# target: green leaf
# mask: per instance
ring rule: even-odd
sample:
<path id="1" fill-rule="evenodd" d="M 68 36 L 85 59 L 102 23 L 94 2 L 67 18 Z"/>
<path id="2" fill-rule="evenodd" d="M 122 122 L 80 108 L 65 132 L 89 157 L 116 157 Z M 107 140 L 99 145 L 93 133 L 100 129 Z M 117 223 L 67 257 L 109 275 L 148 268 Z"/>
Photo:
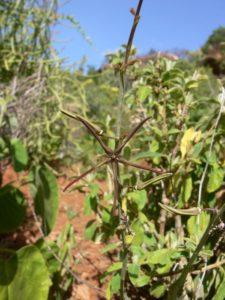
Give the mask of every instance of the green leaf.
<path id="1" fill-rule="evenodd" d="M 198 239 L 202 236 L 206 229 L 209 223 L 210 217 L 206 212 L 202 212 L 199 216 L 193 216 L 188 219 L 187 226 L 188 233 L 192 236 Z M 199 224 L 198 222 L 199 219 Z"/>
<path id="2" fill-rule="evenodd" d="M 110 284 L 111 288 L 111 292 L 113 293 L 117 293 L 119 291 L 120 287 L 121 277 L 119 273 L 115 274 L 112 276 Z"/>
<path id="3" fill-rule="evenodd" d="M 104 209 L 103 208 L 102 215 L 102 220 L 103 222 L 108 224 L 111 223 L 112 219 L 112 216 L 108 210 Z"/>
<path id="4" fill-rule="evenodd" d="M 178 253 L 178 251 L 174 249 L 167 249 L 163 248 L 165 249 L 159 249 L 155 251 L 149 252 L 147 255 L 147 263 L 150 264 L 157 264 L 164 265 L 168 264 L 171 260 L 171 259 L 175 258 Z"/>
<path id="5" fill-rule="evenodd" d="M 141 231 L 137 233 L 136 232 L 133 238 L 131 243 L 133 244 L 131 245 L 139 246 L 144 242 L 144 238 L 145 236 L 144 232 L 141 232 Z"/>
<path id="6" fill-rule="evenodd" d="M 207 191 L 210 193 L 215 191 L 220 188 L 223 183 L 224 174 L 224 170 L 220 168 L 213 168 L 210 173 L 209 178 L 209 180 L 207 186 Z"/>
<path id="7" fill-rule="evenodd" d="M 141 287 L 146 285 L 149 284 L 150 280 L 150 277 L 146 275 L 141 275 L 140 268 L 137 264 L 131 264 L 129 265 L 128 266 L 128 271 L 129 277 L 133 285 L 137 287 Z"/>
<path id="8" fill-rule="evenodd" d="M 136 264 L 132 263 L 134 264 L 129 264 L 128 267 L 128 273 L 132 283 L 133 283 L 132 281 L 133 279 L 137 279 L 139 275 L 140 271 L 140 266 L 137 264 Z"/>
<path id="9" fill-rule="evenodd" d="M 46 167 L 41 166 L 37 166 L 34 170 L 32 175 L 33 175 L 34 186 L 31 186 L 31 189 L 35 204 L 35 212 L 42 217 L 42 229 L 45 235 L 48 235 L 52 230 L 57 218 L 59 202 L 59 197 L 57 181 L 53 173 Z"/>
<path id="10" fill-rule="evenodd" d="M 17 189 L 9 185 L 6 186 L 0 189 L 0 232 L 3 233 L 10 232 L 16 229 L 21 225 L 25 218 L 26 214 L 26 203 L 23 194 Z"/>
<path id="11" fill-rule="evenodd" d="M 191 80 L 187 82 L 186 85 L 186 89 L 190 90 L 193 89 L 197 88 L 198 86 L 198 81 L 196 80 Z"/>
<path id="12" fill-rule="evenodd" d="M 216 290 L 214 295 L 212 299 L 213 300 L 224 300 L 225 283 L 225 278 L 224 276 L 223 280 L 219 286 Z"/>
<path id="13" fill-rule="evenodd" d="M 172 135 L 175 134 L 180 133 L 180 129 L 175 128 L 171 128 L 168 132 L 168 135 Z"/>
<path id="14" fill-rule="evenodd" d="M 121 269 L 123 264 L 122 262 L 116 262 L 112 264 L 107 270 L 107 272 L 114 272 Z"/>
<path id="15" fill-rule="evenodd" d="M 198 256 L 202 256 L 200 257 L 205 256 L 206 258 L 210 258 L 213 254 L 213 250 L 205 249 L 204 249 L 200 251 L 200 255 Z"/>
<path id="16" fill-rule="evenodd" d="M 93 240 L 95 236 L 97 228 L 97 226 L 94 222 L 96 221 L 92 220 L 88 222 L 85 228 L 84 234 L 85 238 L 85 239 L 89 240 Z"/>
<path id="17" fill-rule="evenodd" d="M 191 195 L 192 191 L 192 177 L 190 176 L 188 176 L 185 180 L 182 186 L 180 195 L 183 202 L 187 202 L 189 199 Z"/>
<path id="18" fill-rule="evenodd" d="M 29 299 L 36 300 L 47 300 L 48 298 L 49 288 L 51 284 L 48 271 L 43 257 L 40 252 L 36 247 L 32 246 L 26 246 L 17 251 L 11 258 L 7 260 L 0 259 L 0 299 L 3 300 Z"/>
<path id="19" fill-rule="evenodd" d="M 12 161 L 14 169 L 16 172 L 20 172 L 20 171 L 24 170 L 27 165 L 28 161 L 28 156 L 26 148 L 20 140 L 16 138 L 15 138 L 10 141 L 10 152 L 12 157 Z"/>
<path id="20" fill-rule="evenodd" d="M 118 64 L 122 62 L 120 57 L 114 57 L 111 63 L 113 65 L 114 65 Z"/>
<path id="21" fill-rule="evenodd" d="M 137 94 L 140 101 L 143 101 L 150 95 L 151 91 L 149 87 L 147 86 L 139 86 Z"/>
<path id="22" fill-rule="evenodd" d="M 157 152 L 145 151 L 146 152 L 141 152 L 136 155 L 133 157 L 133 161 L 144 159 L 149 158 L 161 157 L 165 155 L 162 154 Z"/>
<path id="23" fill-rule="evenodd" d="M 150 277 L 146 275 L 142 275 L 140 276 L 135 280 L 135 284 L 133 284 L 137 287 L 142 287 L 149 284 L 150 282 Z"/>
<path id="24" fill-rule="evenodd" d="M 215 151 L 209 152 L 211 151 L 207 151 L 205 155 L 206 157 L 206 161 L 207 159 L 208 164 L 215 168 L 219 168 L 218 161 L 218 157 Z"/>
<path id="25" fill-rule="evenodd" d="M 96 197 L 98 195 L 99 191 L 99 186 L 98 185 L 94 183 L 90 183 L 89 185 L 91 198 L 92 197 Z"/>
<path id="26" fill-rule="evenodd" d="M 107 286 L 106 289 L 106 300 L 111 300 L 111 281 L 110 281 Z"/>
<path id="27" fill-rule="evenodd" d="M 150 290 L 150 294 L 154 297 L 158 299 L 159 298 L 161 298 L 164 294 L 166 290 L 164 285 L 159 283 L 157 283 L 153 285 Z"/>
<path id="28" fill-rule="evenodd" d="M 201 143 L 198 143 L 193 146 L 192 153 L 192 157 L 197 158 L 199 157 L 201 150 L 202 152 L 203 146 L 203 142 L 199 142 Z"/>
<path id="29" fill-rule="evenodd" d="M 57 253 L 59 256 L 60 249 L 56 242 L 52 241 L 46 241 L 43 239 L 39 239 L 35 244 L 35 245 L 40 251 L 45 260 L 46 264 L 47 267 L 50 274 L 51 275 L 52 275 L 56 272 L 57 272 L 61 269 L 61 265 L 60 263 L 55 257 L 53 253 Z M 51 248 L 53 252 L 49 252 L 49 247 Z"/>
<path id="30" fill-rule="evenodd" d="M 155 251 L 151 251 L 145 254 L 140 260 L 140 264 L 146 264 L 150 265 L 150 267 L 155 269 L 155 271 L 159 274 L 161 274 L 169 272 L 173 265 L 175 260 L 181 256 L 179 255 L 181 255 L 179 251 L 175 249 L 168 249 L 162 248 L 164 249 L 159 249 Z"/>
<path id="31" fill-rule="evenodd" d="M 96 211 L 97 207 L 97 200 L 96 196 L 94 197 L 90 194 L 89 194 L 85 197 L 84 208 L 84 215 L 88 216 L 94 211 Z"/>
<path id="32" fill-rule="evenodd" d="M 128 199 L 134 202 L 137 206 L 139 210 L 142 210 L 145 206 L 147 202 L 147 194 L 145 190 L 140 190 L 142 191 L 136 191 L 129 193 L 128 194 Z"/>
<path id="33" fill-rule="evenodd" d="M 0 160 L 4 158 L 7 150 L 6 143 L 7 142 L 3 141 L 5 140 L 0 137 Z"/>
<path id="34" fill-rule="evenodd" d="M 160 266 L 160 265 L 156 268 L 156 272 L 159 274 L 163 274 L 169 272 L 174 264 L 174 262 L 172 262 L 171 260 L 167 262 L 167 264 Z"/>
<path id="35" fill-rule="evenodd" d="M 129 160 L 131 155 L 131 150 L 130 146 L 126 146 L 123 151 L 123 155 L 126 160 Z"/>
<path id="36" fill-rule="evenodd" d="M 118 248 L 118 243 L 112 243 L 110 244 L 109 244 L 102 249 L 101 253 L 103 254 Z"/>

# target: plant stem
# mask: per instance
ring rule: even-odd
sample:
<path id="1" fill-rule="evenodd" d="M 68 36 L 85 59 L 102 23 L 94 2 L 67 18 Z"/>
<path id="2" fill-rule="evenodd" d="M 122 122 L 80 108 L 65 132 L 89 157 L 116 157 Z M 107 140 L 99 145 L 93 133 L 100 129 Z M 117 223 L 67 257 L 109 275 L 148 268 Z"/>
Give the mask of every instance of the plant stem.
<path id="1" fill-rule="evenodd" d="M 121 277 L 120 286 L 120 298 L 121 300 L 125 300 L 126 298 L 126 294 L 125 285 L 127 268 L 128 256 L 128 249 L 127 247 L 125 238 L 126 234 L 125 229 L 122 229 L 120 238 L 122 242 L 122 249 L 120 253 L 120 258 L 122 261 Z M 119 165 L 117 161 L 114 161 L 112 164 L 113 173 L 114 181 L 114 204 L 113 211 L 115 211 L 115 203 L 118 203 L 118 216 L 121 223 L 122 215 L 122 208 L 121 189 L 120 178 Z"/>
<path id="2" fill-rule="evenodd" d="M 187 275 L 191 270 L 193 264 L 199 253 L 207 241 L 210 235 L 210 230 L 219 222 L 222 215 L 224 214 L 225 210 L 225 204 L 224 204 L 219 211 L 217 215 L 216 214 L 207 228 L 198 245 L 188 263 L 184 268 L 178 280 L 174 282 L 170 288 L 168 295 L 168 300 L 174 300 L 178 297 L 185 282 Z"/>
<path id="3" fill-rule="evenodd" d="M 123 250 L 121 254 L 121 258 L 123 261 L 123 263 L 121 271 L 121 275 L 120 290 L 120 298 L 121 300 L 125 300 L 127 298 L 126 294 L 125 285 L 127 269 L 128 257 L 128 249 L 125 240 L 125 231 L 124 229 L 121 233 L 121 237 L 123 246 Z"/>
<path id="4" fill-rule="evenodd" d="M 127 44 L 127 49 L 125 57 L 125 62 L 124 60 L 125 65 L 125 69 L 128 62 L 129 57 L 131 49 L 134 36 L 136 29 L 137 26 L 140 19 L 140 13 L 143 1 L 144 0 L 139 0 L 139 1 L 135 14 L 133 23 L 129 37 Z"/>
<path id="5" fill-rule="evenodd" d="M 120 76 L 120 92 L 118 97 L 118 101 L 117 106 L 118 104 L 117 114 L 117 118 L 116 123 L 117 121 L 116 128 L 116 137 L 119 141 L 120 140 L 121 132 L 121 126 L 122 114 L 124 98 L 125 90 L 125 86 L 124 77 L 125 79 L 124 73 L 121 73 Z"/>
<path id="6" fill-rule="evenodd" d="M 143 0 L 139 0 L 139 2 L 135 14 L 133 23 L 130 34 L 128 40 L 127 45 L 124 62 L 124 68 L 120 72 L 120 94 L 118 100 L 117 126 L 116 133 L 119 142 L 120 141 L 121 133 L 121 128 L 122 112 L 124 100 L 125 90 L 126 92 L 125 83 L 125 78 L 128 61 L 130 54 L 131 49 L 134 36 L 140 17 L 140 11 L 142 6 Z M 120 300 L 126 300 L 127 298 L 125 287 L 126 276 L 127 270 L 128 256 L 129 252 L 126 243 L 126 228 L 121 231 L 122 248 L 120 255 L 123 263 L 121 271 L 120 294 Z M 122 207 L 121 190 L 120 177 L 119 166 L 118 161 L 115 161 L 112 166 L 114 170 L 114 189 L 114 193 L 116 196 L 118 205 L 119 219 L 122 220 Z M 114 201 L 115 204 L 115 198 Z"/>
<path id="7" fill-rule="evenodd" d="M 122 249 L 120 253 L 120 258 L 122 261 L 121 277 L 120 286 L 120 298 L 121 300 L 125 300 L 127 298 L 126 293 L 125 284 L 127 268 L 128 258 L 128 250 L 126 244 L 125 237 L 126 233 L 125 230 L 127 229 L 122 229 L 120 238 L 122 242 Z M 116 197 L 116 200 L 114 198 L 114 205 L 115 205 L 116 201 L 118 203 L 118 216 L 120 221 L 122 217 L 122 209 L 121 188 L 120 179 L 119 164 L 117 160 L 113 165 L 114 173 L 114 197 Z M 118 102 L 117 128 L 117 133 L 118 141 L 120 140 L 121 128 L 122 110 L 125 91 L 124 80 L 124 73 L 122 74 L 121 72 L 120 94 L 120 96 Z M 115 208 L 115 207 L 113 209 L 114 212 Z"/>

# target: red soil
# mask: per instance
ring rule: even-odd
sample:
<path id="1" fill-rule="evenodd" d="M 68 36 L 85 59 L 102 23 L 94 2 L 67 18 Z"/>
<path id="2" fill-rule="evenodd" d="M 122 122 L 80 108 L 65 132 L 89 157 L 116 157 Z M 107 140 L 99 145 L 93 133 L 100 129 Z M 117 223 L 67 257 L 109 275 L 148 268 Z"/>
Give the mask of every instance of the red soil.
<path id="1" fill-rule="evenodd" d="M 55 239 L 66 223 L 70 222 L 74 226 L 76 242 L 77 242 L 74 252 L 75 257 L 79 262 L 73 269 L 78 275 L 80 279 L 84 281 L 83 283 L 75 284 L 74 286 L 72 299 L 77 300 L 101 300 L 105 299 L 104 292 L 106 286 L 101 286 L 99 278 L 102 273 L 106 270 L 111 263 L 111 260 L 106 256 L 101 253 L 101 251 L 105 245 L 101 244 L 96 244 L 91 241 L 84 240 L 84 229 L 86 224 L 89 220 L 94 218 L 94 215 L 90 217 L 84 216 L 83 212 L 84 194 L 77 191 L 70 193 L 66 192 L 62 192 L 63 187 L 66 185 L 67 181 L 65 178 L 59 178 L 58 180 L 60 191 L 60 205 L 58 219 L 54 229 L 48 238 Z M 36 241 L 40 236 L 37 226 L 33 219 L 32 213 L 28 211 L 28 217 L 31 221 L 32 224 L 27 231 L 23 228 L 10 237 L 12 240 L 12 245 L 22 246 L 25 243 L 31 243 Z M 8 167 L 4 173 L 3 181 L 3 185 L 11 182 L 17 179 L 17 176 L 11 167 Z M 76 217 L 71 221 L 69 221 L 66 212 L 67 208 L 72 208 L 76 213 Z M 29 200 L 30 197 L 28 190 L 24 185 L 21 189 Z M 102 292 L 97 291 L 93 287 L 100 288 Z"/>

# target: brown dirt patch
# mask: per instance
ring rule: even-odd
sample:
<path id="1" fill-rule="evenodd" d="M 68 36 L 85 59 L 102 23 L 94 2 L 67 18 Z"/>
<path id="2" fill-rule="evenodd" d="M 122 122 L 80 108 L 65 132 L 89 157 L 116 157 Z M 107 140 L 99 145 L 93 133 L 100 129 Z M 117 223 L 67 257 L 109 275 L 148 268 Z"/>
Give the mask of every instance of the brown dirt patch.
<path id="1" fill-rule="evenodd" d="M 59 211 L 58 220 L 52 233 L 51 237 L 57 236 L 65 224 L 69 222 L 66 211 L 68 208 L 72 208 L 76 213 L 76 217 L 69 223 L 73 224 L 76 235 L 76 239 L 77 243 L 74 252 L 75 257 L 79 260 L 79 264 L 76 266 L 76 270 L 80 277 L 92 285 L 96 287 L 100 288 L 104 291 L 105 286 L 101 286 L 100 281 L 100 276 L 108 267 L 111 263 L 111 260 L 106 256 L 101 253 L 102 249 L 106 245 L 101 243 L 97 244 L 92 241 L 88 241 L 84 239 L 84 231 L 86 223 L 90 220 L 94 218 L 94 215 L 88 217 L 83 215 L 84 202 L 85 194 L 78 191 L 68 192 L 62 192 L 62 189 L 67 183 L 66 179 L 60 178 L 58 182 L 61 188 L 60 195 L 60 207 Z M 76 297 L 73 299 L 80 300 L 94 300 L 105 299 L 104 293 L 100 294 L 95 290 L 89 286 L 84 284 L 76 286 L 75 289 Z M 105 189 L 105 184 L 100 185 Z"/>

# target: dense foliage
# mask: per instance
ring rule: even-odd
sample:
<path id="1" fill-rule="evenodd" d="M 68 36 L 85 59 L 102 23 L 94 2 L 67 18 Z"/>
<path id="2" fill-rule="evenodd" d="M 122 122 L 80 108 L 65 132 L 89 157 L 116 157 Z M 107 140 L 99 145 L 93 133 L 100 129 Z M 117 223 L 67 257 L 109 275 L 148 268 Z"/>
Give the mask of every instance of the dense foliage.
<path id="1" fill-rule="evenodd" d="M 150 294 L 157 298 L 164 297 L 166 292 L 177 277 L 172 270 L 175 264 L 178 275 L 182 268 L 192 255 L 209 223 L 210 213 L 203 212 L 199 215 L 194 208 L 192 212 L 193 216 L 187 217 L 185 209 L 200 207 L 212 208 L 218 207 L 224 190 L 223 186 L 224 178 L 224 114 L 221 118 L 220 124 L 217 129 L 212 152 L 209 149 L 215 129 L 214 125 L 221 107 L 221 97 L 212 97 L 209 93 L 203 98 L 201 88 L 208 79 L 202 69 L 191 74 L 179 68 L 179 62 L 172 62 L 165 59 L 159 59 L 154 62 L 150 61 L 144 66 L 135 65 L 129 72 L 130 89 L 125 93 L 124 104 L 129 121 L 134 126 L 147 115 L 150 119 L 131 144 L 126 146 L 123 155 L 134 163 L 143 159 L 148 166 L 171 172 L 172 176 L 161 181 L 162 177 L 146 172 L 138 172 L 127 167 L 121 168 L 120 179 L 122 190 L 121 198 L 123 210 L 128 218 L 128 224 L 118 226 L 118 218 L 111 215 L 112 205 L 112 196 L 103 197 L 98 194 L 98 187 L 90 185 L 91 191 L 85 201 L 85 213 L 90 214 L 92 210 L 97 214 L 97 218 L 88 223 L 86 229 L 86 237 L 96 240 L 101 239 L 107 241 L 116 234 L 120 240 L 122 230 L 126 231 L 125 241 L 128 252 L 128 273 L 130 282 L 137 288 L 150 287 Z M 188 286 L 182 291 L 192 299 L 196 293 L 200 296 L 213 293 L 214 289 L 213 284 L 218 273 L 207 273 L 206 278 L 207 285 L 198 285 L 202 275 L 200 270 L 205 263 L 210 264 L 221 259 L 222 253 L 214 249 L 216 243 L 214 238 L 208 241 L 198 255 L 193 272 L 193 276 L 188 278 Z M 105 276 L 113 273 L 107 292 L 109 299 L 111 294 L 120 291 L 120 273 L 123 266 L 122 261 L 118 261 L 107 270 Z M 124 243 L 118 242 L 106 246 L 105 251 L 112 251 L 121 247 L 121 257 L 123 257 Z M 208 162 L 209 166 L 203 189 L 199 198 L 199 186 L 205 166 Z M 126 130 L 126 122 L 122 125 Z M 159 206 L 160 202 L 167 206 Z M 174 212 L 172 208 L 178 208 Z M 135 115 L 130 113 L 136 111 Z"/>

